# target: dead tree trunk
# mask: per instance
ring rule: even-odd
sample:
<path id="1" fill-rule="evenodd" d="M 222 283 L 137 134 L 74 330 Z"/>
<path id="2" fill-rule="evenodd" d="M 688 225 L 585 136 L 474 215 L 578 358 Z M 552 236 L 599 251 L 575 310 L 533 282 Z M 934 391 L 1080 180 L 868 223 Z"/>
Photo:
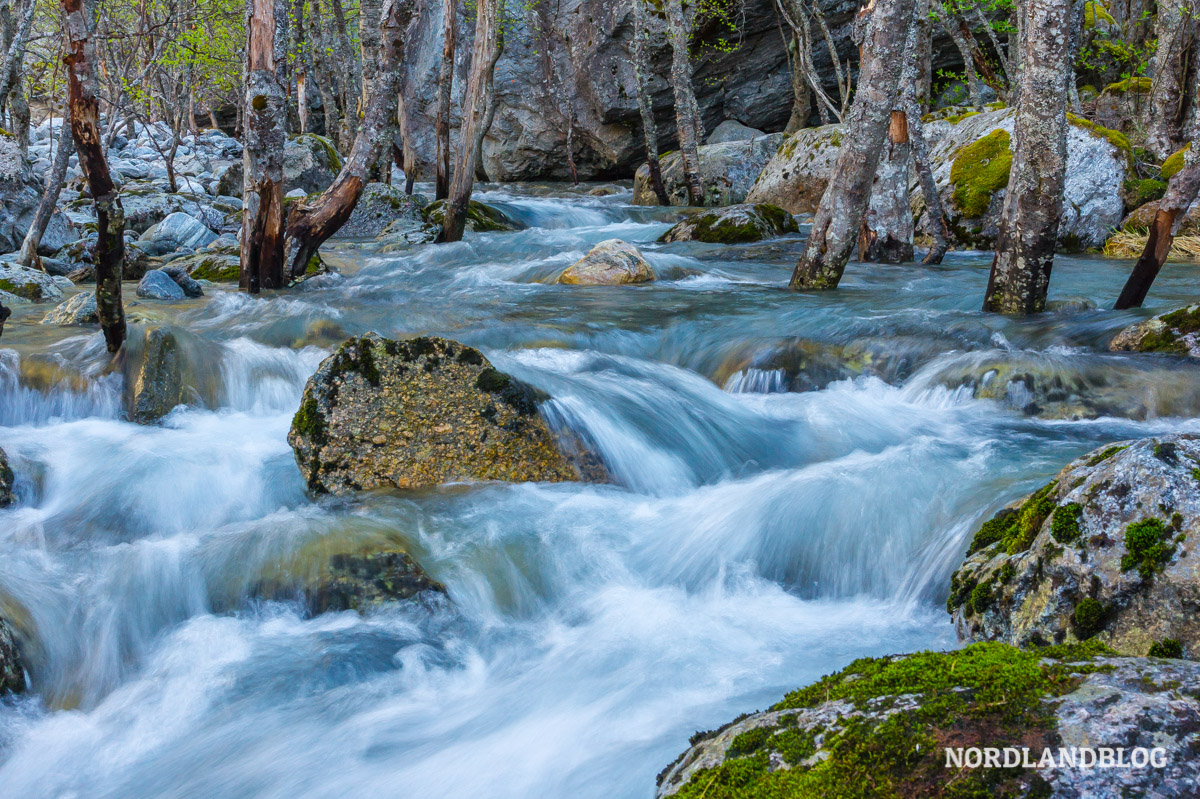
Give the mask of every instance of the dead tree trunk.
<path id="1" fill-rule="evenodd" d="M 929 232 L 933 240 L 933 244 L 921 262 L 925 265 L 941 264 L 948 247 L 949 230 L 946 221 L 944 208 L 933 177 L 921 119 L 921 109 L 916 100 L 914 92 L 905 90 L 904 103 L 908 113 L 908 123 L 914 164 L 925 201 Z"/>
<path id="2" fill-rule="evenodd" d="M 359 132 L 341 170 L 330 187 L 314 201 L 297 203 L 290 211 L 284 248 L 288 273 L 293 279 L 302 276 L 322 243 L 339 230 L 350 216 L 369 177 L 370 171 L 379 160 L 381 149 L 388 143 L 383 133 L 390 125 L 398 93 L 400 66 L 403 62 L 404 38 L 415 11 L 416 0 L 385 0 L 380 51 L 380 71 Z"/>
<path id="3" fill-rule="evenodd" d="M 57 148 L 52 166 L 45 179 L 45 189 L 29 228 L 24 238 L 17 259 L 18 264 L 29 267 L 39 263 L 37 252 L 42 237 L 56 208 L 71 156 L 75 151 L 70 125 L 63 124 L 57 140 Z"/>
<path id="4" fill-rule="evenodd" d="M 865 262 L 902 263 L 913 261 L 913 223 L 908 187 L 911 153 L 908 118 L 905 111 L 898 108 L 892 111 L 885 139 L 884 151 L 880 159 L 872 186 L 868 208 L 863 218 L 858 247 L 860 260 Z"/>
<path id="5" fill-rule="evenodd" d="M 64 59 L 67 69 L 70 124 L 81 168 L 87 180 L 96 213 L 98 237 L 95 258 L 97 312 L 108 351 L 113 354 L 120 349 L 125 339 L 126 325 L 121 293 L 122 267 L 124 252 L 124 215 L 118 191 L 110 175 L 102 143 L 97 95 L 96 54 L 88 17 L 84 11 L 83 0 L 60 0 L 65 19 L 66 53 Z"/>
<path id="6" fill-rule="evenodd" d="M 449 196 L 444 206 L 443 227 L 439 242 L 453 242 L 462 240 L 474 180 L 476 144 L 477 137 L 481 137 L 482 125 L 486 102 L 487 72 L 493 70 L 497 57 L 498 21 L 498 0 L 477 0 L 475 35 L 470 72 L 462 103 L 463 122 L 460 134 L 460 145 L 451 183 Z"/>
<path id="7" fill-rule="evenodd" d="M 1158 0 L 1155 22 L 1156 41 L 1153 85 L 1145 119 L 1147 149 L 1157 158 L 1164 159 L 1177 150 L 1180 142 L 1186 67 L 1186 47 L 1191 26 L 1190 14 L 1185 17 L 1183 0 Z"/>
<path id="8" fill-rule="evenodd" d="M 380 65 L 379 61 L 381 44 L 382 8 L 381 0 L 359 0 L 359 38 L 362 54 L 362 65 L 359 107 L 363 114 L 370 99 L 373 95 L 374 85 L 377 79 Z"/>
<path id="9" fill-rule="evenodd" d="M 634 22 L 632 46 L 632 64 L 635 80 L 636 96 L 643 129 L 647 163 L 651 184 L 660 205 L 667 206 L 671 204 L 663 183 L 658 149 L 657 128 L 649 93 L 647 75 L 649 68 L 647 49 L 649 34 L 646 29 L 645 10 L 646 0 L 631 0 Z"/>
<path id="10" fill-rule="evenodd" d="M 443 48 L 439 74 L 435 126 L 436 146 L 435 167 L 435 200 L 445 199 L 449 192 L 450 170 L 450 117 L 456 41 L 456 22 L 457 4 L 456 0 L 444 0 L 444 19 Z"/>
<path id="11" fill-rule="evenodd" d="M 335 77 L 329 54 L 333 50 L 330 41 L 330 26 L 323 16 L 320 0 L 313 0 L 311 19 L 311 31 L 314 42 L 313 53 L 313 71 L 322 100 L 326 136 L 341 146 L 339 131 L 338 102 L 334 91 Z"/>
<path id="12" fill-rule="evenodd" d="M 240 289 L 252 293 L 265 289 L 281 288 L 284 284 L 283 255 L 283 162 L 286 116 L 286 91 L 277 71 L 286 39 L 284 20 L 286 5 L 284 0 L 251 0 L 249 9 L 245 107 L 246 128 L 244 154 L 243 214 Z"/>
<path id="13" fill-rule="evenodd" d="M 1058 233 L 1066 167 L 1066 106 L 1070 43 L 1068 28 L 1071 0 L 1020 0 L 1017 13 L 1023 17 L 1023 35 L 1019 45 L 1022 55 L 1019 101 L 1016 112 L 1012 169 L 999 226 L 996 250 L 982 310 L 1010 314 L 1027 314 L 1044 310 Z"/>
<path id="14" fill-rule="evenodd" d="M 670 75 L 675 97 L 676 124 L 689 205 L 702 207 L 705 198 L 700 176 L 697 131 L 700 123 L 697 103 L 692 85 L 692 74 L 688 44 L 688 32 L 681 0 L 666 0 L 664 4 L 666 12 L 668 38 L 672 49 L 672 63 Z"/>
<path id="15" fill-rule="evenodd" d="M 866 11 L 872 15 L 865 37 L 857 89 L 847 117 L 846 132 L 828 185 L 816 213 L 805 252 L 795 268 L 789 285 L 795 290 L 820 290 L 836 288 L 855 244 L 859 228 L 868 203 L 871 183 L 876 171 L 885 134 L 894 105 L 909 27 L 913 23 L 914 0 L 872 0 Z"/>
<path id="16" fill-rule="evenodd" d="M 1177 224 L 1186 214 L 1187 210 L 1200 192 L 1200 140 L 1195 140 L 1186 155 L 1184 167 L 1170 179 L 1168 190 L 1161 200 L 1150 228 L 1148 239 L 1142 254 L 1133 269 L 1113 309 L 1121 310 L 1141 306 L 1150 288 L 1170 253 Z"/>
<path id="17" fill-rule="evenodd" d="M 808 121 L 812 111 L 812 97 L 801 61 L 800 51 L 804 44 L 800 35 L 797 33 L 793 35 L 789 49 L 792 63 L 791 77 L 793 100 L 792 110 L 784 132 L 789 135 L 808 126 Z"/>

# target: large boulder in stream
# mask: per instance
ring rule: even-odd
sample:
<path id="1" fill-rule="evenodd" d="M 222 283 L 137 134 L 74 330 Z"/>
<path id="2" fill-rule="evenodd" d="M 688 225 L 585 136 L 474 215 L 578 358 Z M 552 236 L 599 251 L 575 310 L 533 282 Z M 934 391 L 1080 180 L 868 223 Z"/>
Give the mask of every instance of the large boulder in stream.
<path id="1" fill-rule="evenodd" d="M 29 301 L 36 302 L 47 302 L 61 300 L 63 296 L 63 288 L 59 281 L 65 281 L 65 278 L 57 278 L 38 270 L 17 265 L 11 262 L 0 263 L 0 289 Z"/>
<path id="2" fill-rule="evenodd" d="M 855 660 L 845 669 L 786 695 L 768 710 L 746 714 L 715 730 L 695 733 L 688 749 L 659 775 L 657 797 L 677 796 L 683 799 L 761 799 L 765 797 L 1011 797 L 1053 799 L 1130 796 L 1151 797 L 1195 796 L 1195 751 L 1200 742 L 1200 664 L 1186 661 L 1113 656 L 1094 645 L 1060 646 L 1028 651 L 997 643 L 981 643 L 958 650 Z M 1105 755 L 1122 759 L 1124 767 L 1095 767 Z M 979 761 L 992 755 L 1002 759 L 996 764 Z"/>
<path id="3" fill-rule="evenodd" d="M 562 272 L 554 282 L 566 285 L 606 286 L 635 284 L 655 281 L 656 276 L 653 269 L 635 245 L 616 239 L 599 242 L 583 257 Z"/>
<path id="4" fill-rule="evenodd" d="M 35 215 L 44 190 L 42 180 L 33 173 L 17 139 L 0 130 L 0 252 L 15 251 L 19 249 Z M 77 238 L 77 227 L 57 208 L 53 213 L 38 248 L 39 255 L 51 255 L 56 250 Z"/>
<path id="5" fill-rule="evenodd" d="M 14 500 L 13 488 L 15 479 L 14 473 L 9 465 L 6 453 L 0 448 L 0 509 L 11 505 Z"/>
<path id="6" fill-rule="evenodd" d="M 295 136 L 289 139 L 284 146 L 283 181 L 284 193 L 301 189 L 306 195 L 323 191 L 330 186 L 342 167 L 342 160 L 331 140 L 325 137 L 309 133 Z M 231 163 L 221 171 L 215 188 L 218 195 L 242 198 L 244 167 L 241 159 Z"/>
<path id="7" fill-rule="evenodd" d="M 993 640 L 1022 645 L 1098 640 L 1123 654 L 1200 658 L 1200 559 L 1194 549 L 1200 529 L 1200 436 L 1179 434 L 1112 444 L 1075 460 L 1044 487 L 999 513 L 976 532 L 962 567 L 953 575 L 948 607 L 960 637 L 970 640 Z"/>
<path id="8" fill-rule="evenodd" d="M 1119 332 L 1108 348 L 1113 351 L 1149 352 L 1198 358 L 1200 354 L 1200 304 L 1191 306 L 1156 316 L 1128 327 Z"/>
<path id="9" fill-rule="evenodd" d="M 124 378 L 126 410 L 131 420 L 140 424 L 154 424 L 180 405 L 191 404 L 212 407 L 221 395 L 220 352 L 218 348 L 179 327 L 164 326 L 160 327 L 131 327 L 120 363 Z"/>
<path id="10" fill-rule="evenodd" d="M 791 214 L 815 213 L 830 178 L 840 148 L 844 130 L 842 125 L 827 125 L 819 127 L 800 129 L 786 138 L 757 176 L 745 199 L 746 203 L 769 203 L 782 207 Z"/>
<path id="11" fill-rule="evenodd" d="M 426 231 L 425 241 L 432 241 L 438 231 L 427 224 L 422 212 L 428 201 L 421 195 L 406 195 L 403 189 L 380 183 L 369 183 L 364 189 L 349 218 L 335 233 L 333 237 L 378 237 L 391 226 L 396 230 L 405 225 L 415 231 Z"/>
<path id="12" fill-rule="evenodd" d="M 4 619 L 0 617 L 0 697 L 5 693 L 22 693 L 25 688 L 24 670 L 16 637 L 12 628 Z"/>
<path id="13" fill-rule="evenodd" d="M 800 231 L 793 216 L 778 206 L 762 203 L 756 205 L 742 204 L 691 214 L 668 230 L 659 238 L 660 242 L 668 243 L 694 240 L 708 243 L 733 244 L 753 242 Z"/>
<path id="14" fill-rule="evenodd" d="M 700 178 L 705 206 L 725 206 L 747 202 L 747 196 L 760 172 L 775 154 L 783 140 L 783 133 L 776 133 L 749 140 L 731 141 L 703 145 L 697 148 Z M 688 200 L 682 154 L 673 152 L 661 158 L 660 165 L 664 187 L 673 206 L 688 206 Z M 648 165 L 644 164 L 635 173 L 632 203 L 636 205 L 657 205 L 658 201 L 650 181 Z"/>
<path id="15" fill-rule="evenodd" d="M 465 229 L 474 232 L 508 232 L 521 229 L 523 225 L 510 217 L 499 209 L 476 200 L 470 200 L 468 204 L 467 216 Z M 445 200 L 438 200 L 425 207 L 424 212 L 425 217 L 429 224 L 440 227 L 443 223 Z"/>
<path id="16" fill-rule="evenodd" d="M 95 293 L 91 291 L 84 291 L 72 297 L 49 311 L 41 321 L 43 325 L 69 326 L 99 324 L 98 310 Z"/>
<path id="17" fill-rule="evenodd" d="M 370 334 L 346 341 L 320 367 L 307 384 L 288 438 L 311 490 L 338 494 L 381 487 L 414 488 L 462 480 L 539 481 L 579 481 L 582 471 L 564 454 L 537 408 L 537 394 L 531 387 L 495 369 L 479 350 L 436 336 L 397 341 Z"/>

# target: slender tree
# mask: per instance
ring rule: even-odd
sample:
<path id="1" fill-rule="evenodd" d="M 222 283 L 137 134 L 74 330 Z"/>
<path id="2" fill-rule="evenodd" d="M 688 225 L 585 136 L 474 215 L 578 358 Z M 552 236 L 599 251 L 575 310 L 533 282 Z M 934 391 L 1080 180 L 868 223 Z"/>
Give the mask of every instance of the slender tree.
<path id="1" fill-rule="evenodd" d="M 444 0 L 443 37 L 443 48 L 437 87 L 437 100 L 435 124 L 436 151 L 435 162 L 435 199 L 445 199 L 449 192 L 450 170 L 450 119 L 456 40 L 456 26 L 457 4 L 456 0 Z"/>
<path id="2" fill-rule="evenodd" d="M 0 112 L 6 107 L 10 93 L 20 79 L 20 72 L 27 41 L 33 26 L 33 20 L 36 7 L 36 0 L 26 0 L 26 4 L 7 51 L 3 56 L 3 68 L 0 72 Z"/>
<path id="3" fill-rule="evenodd" d="M 1155 18 L 1155 45 L 1153 90 L 1145 109 L 1146 145 L 1152 154 L 1161 159 L 1168 157 L 1176 150 L 1180 140 L 1184 89 L 1187 68 L 1188 45 L 1194 26 L 1187 0 L 1158 0 Z"/>
<path id="4" fill-rule="evenodd" d="M 34 218 L 24 238 L 16 261 L 23 266 L 34 266 L 40 264 L 37 253 L 43 235 L 55 210 L 68 167 L 71 155 L 75 152 L 74 143 L 70 125 L 63 123 L 57 140 L 55 156 L 51 169 L 46 175 L 44 193 L 35 212 Z"/>
<path id="5" fill-rule="evenodd" d="M 1200 139 L 1194 140 L 1186 155 L 1184 165 L 1170 180 L 1167 191 L 1160 201 L 1150 228 L 1146 245 L 1134 267 L 1114 307 L 1116 311 L 1141 306 L 1151 286 L 1169 255 L 1177 226 L 1200 192 Z"/>
<path id="6" fill-rule="evenodd" d="M 402 141 L 402 169 L 405 174 L 406 183 L 405 188 L 405 194 L 411 196 L 414 192 L 414 186 L 417 175 L 417 168 L 415 148 L 412 143 L 411 122 L 402 91 L 398 95 L 398 118 L 400 133 Z"/>
<path id="7" fill-rule="evenodd" d="M 648 87 L 649 60 L 647 50 L 649 35 L 646 26 L 645 0 L 630 0 L 634 23 L 632 45 L 632 64 L 635 81 L 636 96 L 643 129 L 648 168 L 651 185 L 660 205 L 667 206 L 671 204 L 663 183 L 659 158 L 656 123 Z"/>
<path id="8" fill-rule="evenodd" d="M 790 287 L 799 290 L 820 290 L 836 288 L 855 245 L 859 228 L 869 200 L 870 187 L 876 171 L 885 134 L 894 105 L 909 26 L 913 23 L 914 0 L 871 0 L 864 12 L 871 15 L 866 29 L 857 89 L 847 119 L 845 135 L 830 179 L 815 216 L 806 250 L 793 272 Z"/>
<path id="9" fill-rule="evenodd" d="M 682 0 L 664 0 L 667 24 L 667 34 L 672 50 L 671 81 L 674 92 L 677 130 L 689 205 L 702 207 L 705 199 L 700 174 L 698 153 L 700 120 L 698 106 L 692 85 L 692 72 L 688 44 L 688 29 Z"/>
<path id="10" fill-rule="evenodd" d="M 859 259 L 865 262 L 901 263 L 913 260 L 913 222 L 909 199 L 908 182 L 912 151 L 907 113 L 901 107 L 892 111 L 885 138 L 884 147 L 873 182 L 868 207 L 863 219 L 858 243 Z"/>
<path id="11" fill-rule="evenodd" d="M 462 103 L 463 120 L 460 135 L 460 143 L 448 196 L 443 211 L 443 228 L 439 242 L 454 242 L 462 239 L 474 181 L 477 139 L 483 136 L 483 120 L 487 102 L 486 91 L 488 83 L 487 73 L 493 70 L 498 56 L 499 0 L 476 0 L 476 25 L 471 67 Z"/>
<path id="12" fill-rule="evenodd" d="M 391 145 L 383 134 L 390 124 L 398 95 L 406 32 L 415 12 L 416 0 L 384 0 L 380 55 L 381 67 L 358 134 L 340 172 L 328 189 L 312 202 L 305 201 L 295 204 L 289 214 L 284 249 L 288 273 L 293 279 L 302 275 L 323 242 L 336 233 L 351 215 L 383 147 Z"/>
<path id="13" fill-rule="evenodd" d="M 1022 52 L 1019 97 L 1015 121 L 1012 169 L 999 225 L 996 248 L 983 310 L 1011 314 L 1035 313 L 1044 310 L 1058 232 L 1066 170 L 1066 122 L 1067 82 L 1072 72 L 1069 61 L 1070 41 L 1068 30 L 1070 0 L 1019 0 L 1018 13 L 1023 19 L 1019 48 Z"/>
<path id="14" fill-rule="evenodd" d="M 89 14 L 85 13 L 83 0 L 61 0 L 66 30 L 66 53 L 64 60 L 67 70 L 70 125 L 81 167 L 92 195 L 98 234 L 95 258 L 97 312 L 108 351 L 113 354 L 120 349 L 126 337 L 126 325 L 121 293 L 122 267 L 124 252 L 124 214 L 118 190 L 111 177 L 105 155 L 99 121 L 98 82 L 96 75 L 97 56 Z"/>

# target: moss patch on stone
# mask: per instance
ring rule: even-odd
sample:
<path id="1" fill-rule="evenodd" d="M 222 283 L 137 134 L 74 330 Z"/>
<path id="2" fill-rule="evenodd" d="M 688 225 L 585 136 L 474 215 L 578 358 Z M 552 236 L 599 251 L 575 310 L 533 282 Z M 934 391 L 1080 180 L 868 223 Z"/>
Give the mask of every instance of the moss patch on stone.
<path id="1" fill-rule="evenodd" d="M 1012 163 L 1011 138 L 1005 130 L 996 130 L 961 149 L 956 156 L 951 168 L 950 180 L 954 187 L 953 198 L 956 205 L 965 217 L 978 218 L 985 213 L 995 193 L 1008 185 Z"/>
<path id="2" fill-rule="evenodd" d="M 1052 481 L 1029 497 L 1022 505 L 1015 509 L 1009 508 L 1003 509 L 977 531 L 968 550 L 968 554 L 973 554 L 988 546 L 999 542 L 1004 550 L 1012 555 L 1029 548 L 1045 520 L 1055 508 L 1055 502 L 1050 496 L 1057 484 Z"/>
<path id="3" fill-rule="evenodd" d="M 1115 147 L 1126 162 L 1128 168 L 1132 171 L 1135 165 L 1132 147 L 1127 137 L 1119 131 L 1103 127 L 1092 121 L 1068 112 L 1067 119 L 1070 124 L 1088 131 L 1091 135 L 1104 140 Z"/>
<path id="4" fill-rule="evenodd" d="M 1123 186 L 1126 196 L 1127 206 L 1132 208 L 1163 198 L 1168 184 L 1162 180 L 1152 179 L 1131 179 L 1124 181 Z"/>
<path id="5" fill-rule="evenodd" d="M 1187 152 L 1190 150 L 1191 145 L 1190 141 L 1186 146 L 1168 157 L 1163 163 L 1160 170 L 1163 179 L 1168 180 L 1180 171 L 1184 167 Z"/>
<path id="6" fill-rule="evenodd" d="M 1150 579 L 1154 573 L 1162 570 L 1174 554 L 1176 548 L 1169 538 L 1172 531 L 1160 518 L 1150 518 L 1128 525 L 1123 539 L 1127 550 L 1121 561 L 1121 571 L 1129 571 L 1136 568 L 1142 579 Z"/>

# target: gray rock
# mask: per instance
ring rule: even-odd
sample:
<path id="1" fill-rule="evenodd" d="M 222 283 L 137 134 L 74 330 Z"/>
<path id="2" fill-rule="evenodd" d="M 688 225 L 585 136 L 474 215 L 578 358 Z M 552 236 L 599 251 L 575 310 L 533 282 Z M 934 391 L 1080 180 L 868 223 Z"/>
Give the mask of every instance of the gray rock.
<path id="1" fill-rule="evenodd" d="M 183 288 L 165 272 L 159 269 L 147 271 L 138 286 L 136 292 L 137 296 L 142 298 L 168 301 L 184 299 L 186 295 Z"/>
<path id="2" fill-rule="evenodd" d="M 10 136 L 0 133 L 0 252 L 18 251 L 39 205 L 44 189 L 42 180 L 34 174 L 16 140 Z M 50 255 L 63 246 L 78 237 L 73 223 L 60 211 L 56 209 L 39 244 L 38 253 L 42 255 Z"/>
<path id="3" fill-rule="evenodd" d="M 150 242 L 164 240 L 174 242 L 177 248 L 188 247 L 194 249 L 204 246 L 217 239 L 217 235 L 201 222 L 185 213 L 177 212 L 170 214 L 160 222 L 148 229 L 139 239 L 144 242 Z"/>
<path id="4" fill-rule="evenodd" d="M 792 214 L 815 213 L 829 180 L 840 148 L 844 128 L 840 125 L 828 125 L 821 127 L 802 129 L 789 136 L 772 156 L 755 180 L 746 197 L 746 203 L 769 203 L 780 206 Z"/>
<path id="5" fill-rule="evenodd" d="M 468 205 L 465 229 L 474 232 L 504 232 L 522 229 L 523 225 L 510 217 L 498 208 L 472 199 Z M 443 223 L 445 200 L 439 200 L 425 206 L 423 210 L 424 218 L 432 225 L 440 227 Z"/>
<path id="6" fill-rule="evenodd" d="M 184 375 L 185 356 L 179 335 L 171 328 L 152 328 L 141 338 L 132 338 L 126 345 L 128 352 L 124 364 L 127 408 L 131 420 L 140 424 L 154 424 L 177 406 L 185 403 L 188 395 Z M 175 288 L 182 297 L 182 289 Z"/>
<path id="7" fill-rule="evenodd" d="M 763 203 L 756 205 L 742 204 L 714 210 L 694 213 L 675 225 L 660 237 L 659 242 L 699 241 L 709 243 L 732 244 L 753 242 L 800 231 L 793 216 L 777 206 Z"/>
<path id="8" fill-rule="evenodd" d="M 1200 658 L 1200 617 L 1194 612 L 1200 601 L 1200 560 L 1192 550 L 1200 530 L 1200 482 L 1194 477 L 1200 461 L 1200 436 L 1179 434 L 1107 445 L 1071 463 L 1048 485 L 988 521 L 974 536 L 967 559 L 953 577 L 948 604 L 960 637 L 970 640 L 996 640 L 1020 645 L 1097 639 L 1123 654 L 1142 655 L 1173 649 L 1176 657 Z"/>
<path id="9" fill-rule="evenodd" d="M 725 120 L 718 125 L 709 136 L 705 143 L 712 144 L 751 140 L 766 135 L 764 131 L 749 127 L 735 120 Z"/>
<path id="10" fill-rule="evenodd" d="M 1192 305 L 1187 307 L 1155 316 L 1126 328 L 1119 332 L 1109 345 L 1109 349 L 1113 351 L 1151 352 L 1195 358 L 1200 357 L 1200 305 Z"/>
<path id="11" fill-rule="evenodd" d="M 743 203 L 760 173 L 776 153 L 783 141 L 785 135 L 777 133 L 749 141 L 739 141 L 704 145 L 698 148 L 700 178 L 707 206 L 723 206 Z M 687 191 L 684 182 L 682 155 L 674 151 L 660 160 L 663 184 L 673 205 L 687 205 Z M 658 201 L 650 184 L 648 165 L 643 164 L 636 172 L 634 182 L 633 205 L 657 205 Z"/>
<path id="12" fill-rule="evenodd" d="M 327 189 L 342 168 L 342 160 L 331 140 L 314 134 L 303 134 L 287 140 L 284 152 L 284 174 L 283 187 L 286 195 L 296 190 L 302 191 L 304 196 Z M 241 197 L 243 184 L 243 165 L 239 160 L 212 170 L 217 178 L 216 193 L 220 195 Z"/>
<path id="13" fill-rule="evenodd" d="M 17 639 L 12 628 L 8 622 L 0 617 L 0 695 L 7 693 L 22 693 L 25 689 L 25 680 L 24 671 Z M 0 462 L 2 462 L 2 453 L 0 453 Z"/>
<path id="14" fill-rule="evenodd" d="M 0 508 L 8 507 L 14 501 L 13 488 L 15 479 L 14 474 L 8 462 L 6 453 L 0 448 Z M 4 681 L 0 673 L 0 684 Z M 0 663 L 3 659 L 3 655 L 0 653 Z M 2 665 L 0 665 L 0 671 L 2 671 Z"/>
<path id="15" fill-rule="evenodd" d="M 63 296 L 63 291 L 58 281 L 66 278 L 56 278 L 41 271 L 16 265 L 15 263 L 0 263 L 0 289 L 33 302 L 44 302 L 61 300 Z"/>
<path id="16" fill-rule="evenodd" d="M 389 253 L 405 249 L 411 246 L 428 243 L 435 241 L 441 230 L 440 226 L 426 222 L 403 218 L 390 223 L 375 240 L 380 244 L 380 253 Z"/>
<path id="17" fill-rule="evenodd" d="M 653 269 L 634 245 L 617 239 L 610 239 L 597 244 L 583 257 L 562 272 L 554 282 L 567 285 L 624 285 L 655 281 L 655 274 Z"/>
<path id="18" fill-rule="evenodd" d="M 74 296 L 57 306 L 46 314 L 41 323 L 45 325 L 70 326 L 99 323 L 95 292 L 85 291 Z"/>
<path id="19" fill-rule="evenodd" d="M 190 276 L 187 270 L 181 266 L 173 263 L 169 265 L 161 267 L 160 271 L 170 277 L 184 293 L 187 297 L 194 298 L 203 296 L 204 292 L 200 284 Z"/>
<path id="20" fill-rule="evenodd" d="M 409 222 L 416 226 L 424 225 L 425 221 L 422 211 L 426 203 L 425 198 L 419 195 L 407 196 L 401 188 L 381 183 L 369 183 L 364 189 L 349 219 L 336 233 L 334 237 L 377 237 L 392 224 L 399 221 Z"/>

